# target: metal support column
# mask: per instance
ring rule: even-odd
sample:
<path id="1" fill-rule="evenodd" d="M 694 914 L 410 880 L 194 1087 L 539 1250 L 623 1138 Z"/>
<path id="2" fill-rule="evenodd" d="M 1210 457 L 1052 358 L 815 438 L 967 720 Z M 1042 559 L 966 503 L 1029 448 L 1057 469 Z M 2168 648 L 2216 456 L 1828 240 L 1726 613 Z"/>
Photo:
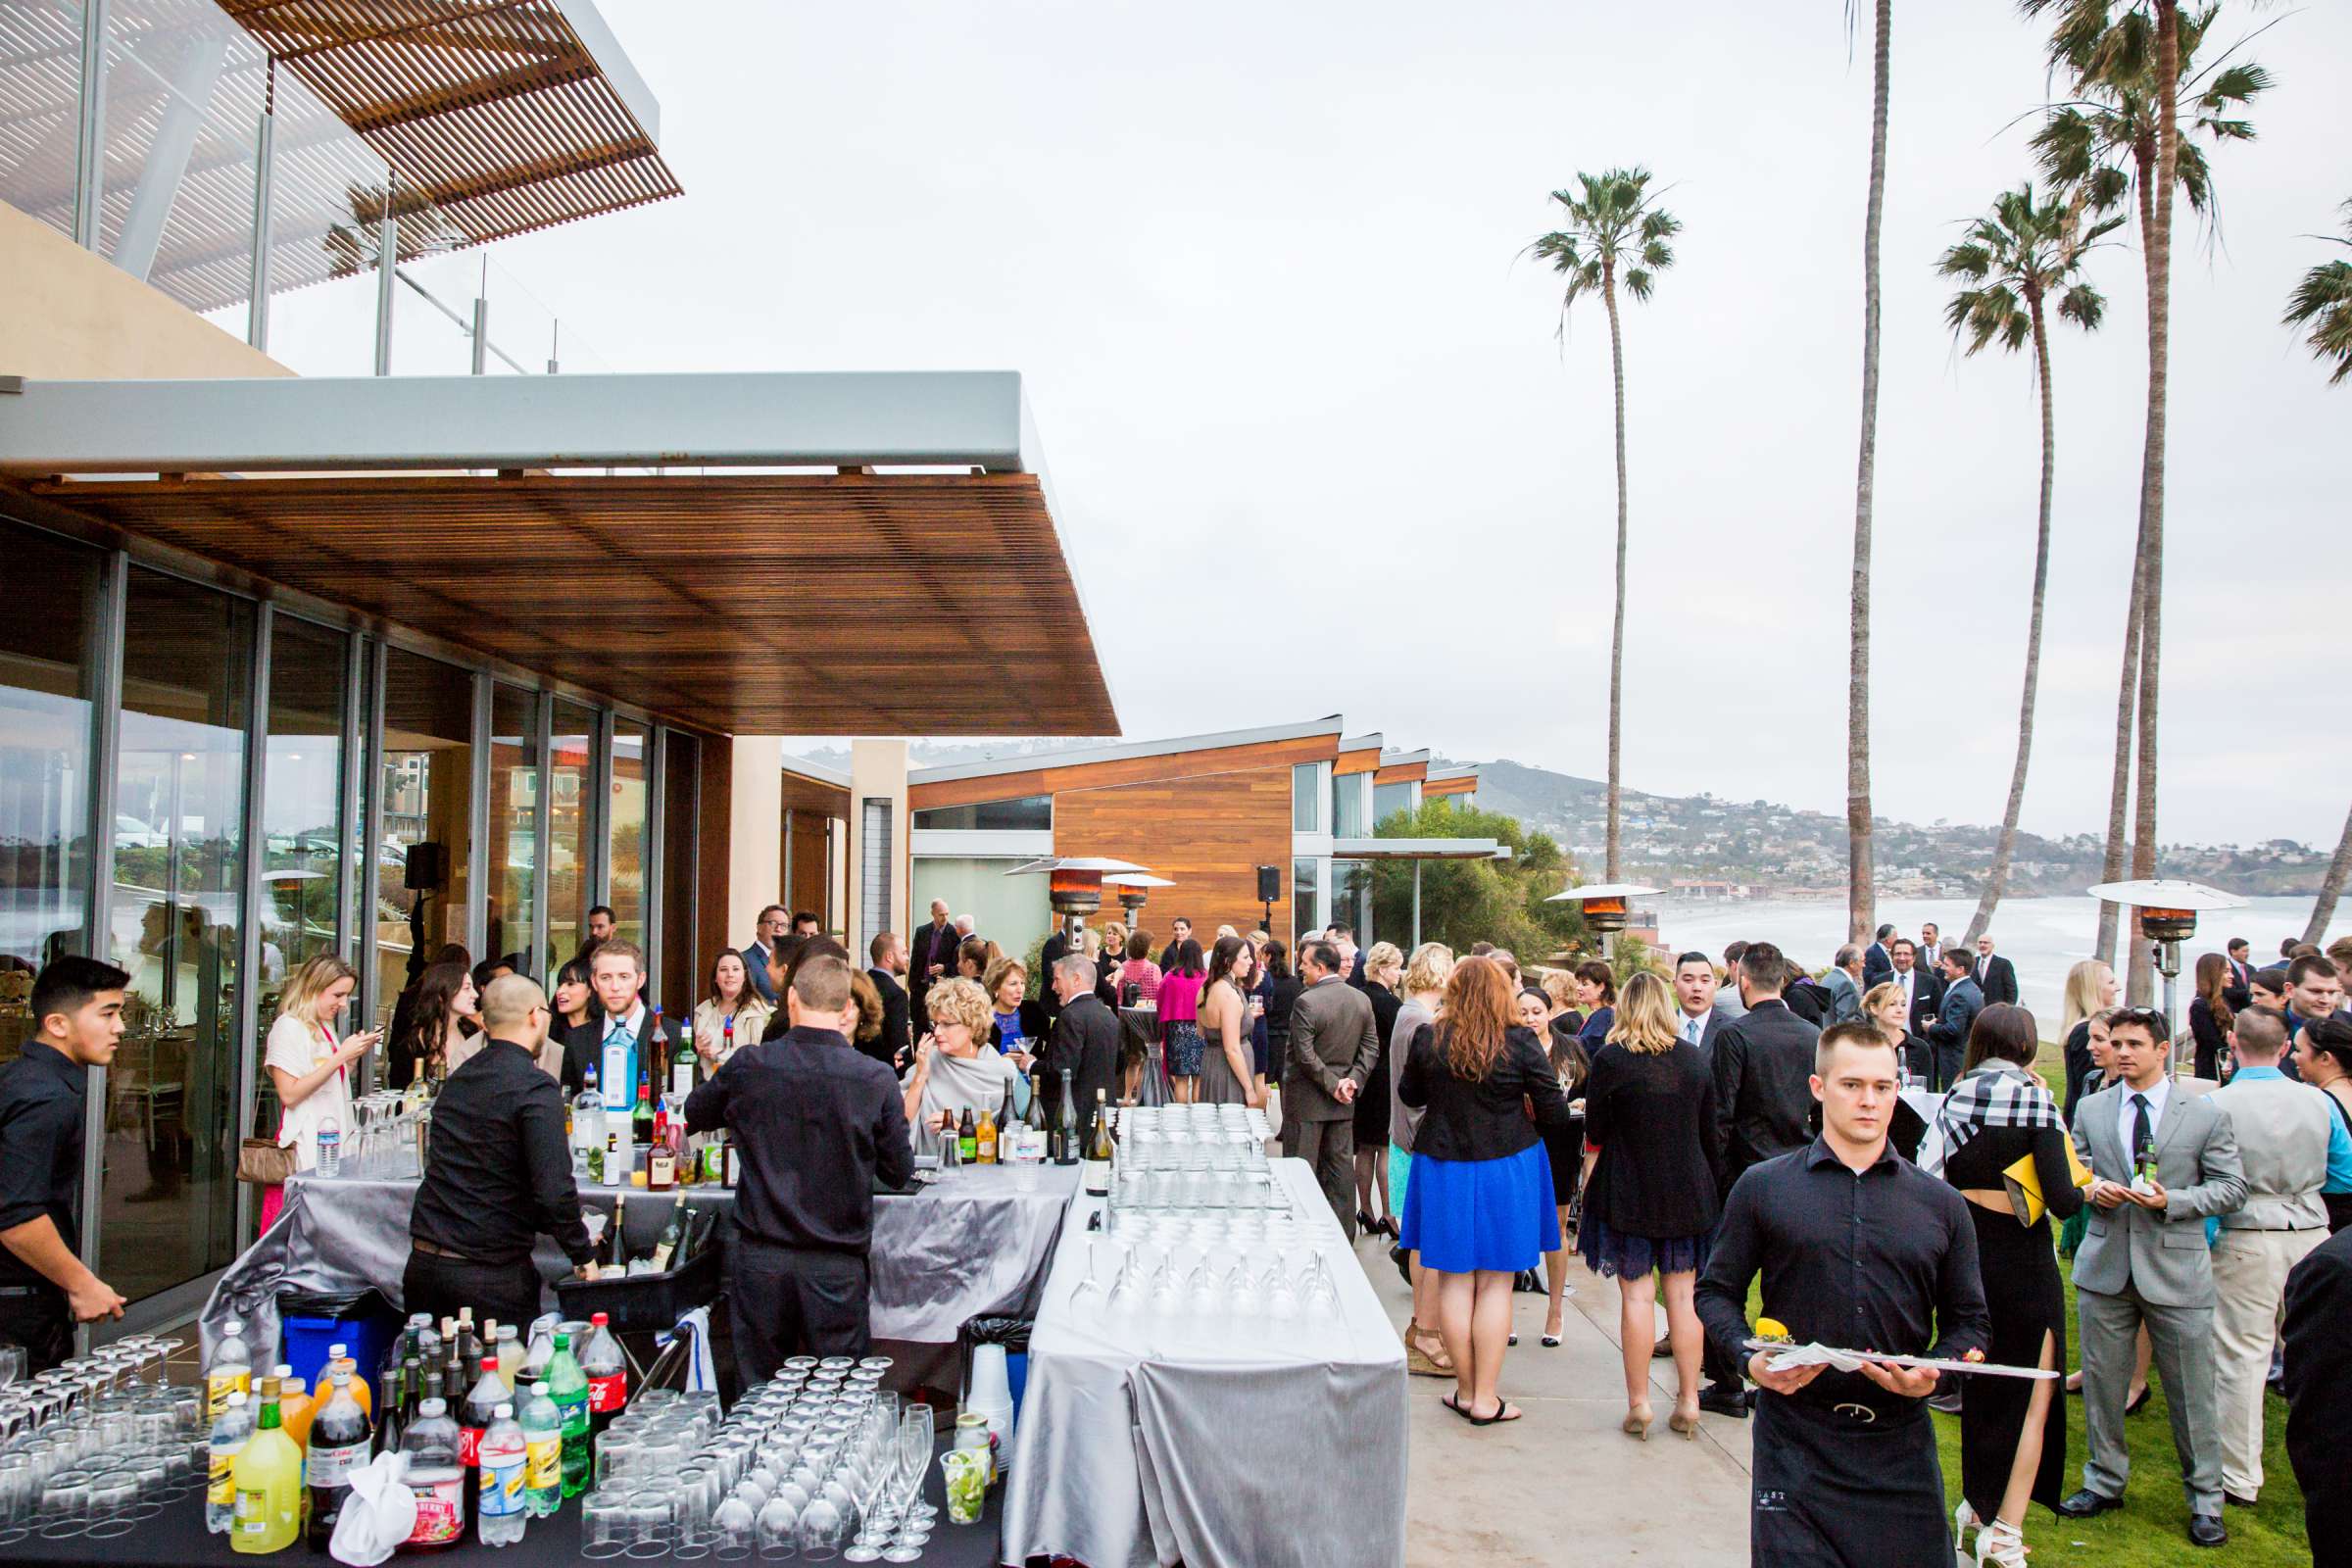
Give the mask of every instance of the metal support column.
<path id="1" fill-rule="evenodd" d="M 473 675 L 472 747 L 466 867 L 464 940 L 468 952 L 478 959 L 498 956 L 486 953 L 488 937 L 487 895 L 497 871 L 487 863 L 491 754 L 493 742 L 492 709 L 494 681 L 485 671 Z M 457 857 L 453 853 L 449 858 L 453 874 Z"/>
<path id="2" fill-rule="evenodd" d="M 488 347 L 487 324 L 489 302 L 478 294 L 472 305 L 471 331 L 471 374 L 477 376 L 485 374 Z"/>
<path id="3" fill-rule="evenodd" d="M 609 708 L 599 708 L 594 714 L 593 750 L 583 803 L 592 802 L 591 820 L 585 823 L 590 853 L 590 906 L 610 905 L 612 866 L 610 832 L 612 788 L 613 775 L 614 715 Z"/>
<path id="4" fill-rule="evenodd" d="M 1416 858 L 1413 863 L 1413 890 L 1411 919 L 1412 945 L 1416 949 L 1422 944 L 1421 906 L 1423 862 Z"/>
<path id="5" fill-rule="evenodd" d="M 529 936 L 532 957 L 530 967 L 553 994 L 556 959 L 550 949 L 550 898 L 552 891 L 551 803 L 553 778 L 552 734 L 554 697 L 549 691 L 539 692 L 535 704 L 537 774 L 535 787 L 533 925 Z"/>
<path id="6" fill-rule="evenodd" d="M 363 761 L 368 683 L 365 680 L 366 643 L 358 633 L 344 632 L 345 662 L 338 745 L 338 806 L 336 823 L 339 861 L 335 882 L 335 955 L 360 969 L 365 956 L 359 953 L 362 864 L 372 858 L 372 840 L 361 830 Z M 367 987 L 363 977 L 347 1031 L 355 1032 L 367 1029 Z"/>
<path id="7" fill-rule="evenodd" d="M 269 69 L 267 91 L 257 138 L 254 212 L 251 240 L 248 342 L 256 351 L 268 352 L 273 179 L 274 118 L 273 113 L 275 64 L 273 58 Z"/>
<path id="8" fill-rule="evenodd" d="M 241 885 L 236 904 L 240 919 L 235 1008 L 229 1028 L 233 1044 L 230 1087 L 238 1141 L 254 1135 L 259 1084 L 255 1078 L 260 1054 L 254 1043 L 261 990 L 263 877 L 266 868 L 265 800 L 270 688 L 274 612 L 267 603 L 257 607 L 243 775 L 244 797 Z M 237 1182 L 234 1224 L 239 1250 L 257 1216 L 254 1190 L 250 1184 Z"/>
<path id="9" fill-rule="evenodd" d="M 793 906 L 794 896 L 794 808 L 788 807 L 784 809 L 783 828 L 784 837 L 783 852 L 783 886 L 780 892 L 780 900 L 789 906 Z"/>
<path id="10" fill-rule="evenodd" d="M 101 579 L 93 648 L 96 676 L 92 698 L 94 720 L 90 771 L 91 836 L 83 947 L 88 956 L 112 962 L 111 906 L 115 873 L 115 831 L 122 681 L 122 651 L 128 566 L 128 557 L 120 550 L 108 553 Z M 77 1255 L 103 1273 L 105 1259 L 99 1243 L 108 1092 L 108 1068 L 89 1068 L 86 1094 L 81 1206 Z M 76 1351 L 86 1350 L 91 1341 L 87 1325 L 76 1328 Z"/>
<path id="11" fill-rule="evenodd" d="M 82 0 L 81 40 L 79 63 L 79 112 L 75 158 L 74 240 L 86 250 L 99 250 L 104 184 L 106 45 L 110 11 L 109 0 Z"/>
<path id="12" fill-rule="evenodd" d="M 392 373 L 391 365 L 394 330 L 398 253 L 398 220 L 388 192 L 385 211 L 379 224 L 377 255 L 376 305 L 373 374 L 386 377 Z"/>
<path id="13" fill-rule="evenodd" d="M 668 870 L 665 858 L 665 794 L 667 783 L 665 726 L 649 722 L 644 730 L 649 754 L 646 760 L 646 822 L 642 855 L 643 914 L 649 992 L 655 1005 L 677 1011 L 662 988 L 664 943 L 668 937 L 664 915 L 664 885 Z M 680 1022 L 691 1028 L 690 1003 Z"/>

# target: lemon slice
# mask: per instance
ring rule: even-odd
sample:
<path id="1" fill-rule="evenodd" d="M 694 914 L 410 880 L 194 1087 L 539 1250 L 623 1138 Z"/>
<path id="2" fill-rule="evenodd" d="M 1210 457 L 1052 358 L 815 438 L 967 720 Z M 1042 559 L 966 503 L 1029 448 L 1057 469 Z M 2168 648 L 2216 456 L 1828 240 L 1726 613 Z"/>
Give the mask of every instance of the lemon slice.
<path id="1" fill-rule="evenodd" d="M 1763 1317 L 1758 1320 L 1755 1326 L 1755 1334 L 1758 1339 L 1785 1342 L 1790 1340 L 1791 1336 L 1786 1326 L 1777 1320 L 1769 1317 Z"/>

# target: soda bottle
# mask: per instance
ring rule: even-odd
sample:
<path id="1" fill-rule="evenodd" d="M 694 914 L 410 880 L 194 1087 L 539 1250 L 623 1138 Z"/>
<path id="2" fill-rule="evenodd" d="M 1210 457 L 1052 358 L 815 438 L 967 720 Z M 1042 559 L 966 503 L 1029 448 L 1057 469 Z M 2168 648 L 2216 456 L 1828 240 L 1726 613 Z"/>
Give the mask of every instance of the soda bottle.
<path id="1" fill-rule="evenodd" d="M 290 1365 L 280 1364 L 271 1370 L 279 1385 L 280 1428 L 297 1446 L 307 1452 L 310 1432 L 318 1403 L 306 1391 L 305 1380 L 293 1376 Z"/>
<path id="2" fill-rule="evenodd" d="M 517 1394 L 517 1380 L 525 1359 L 525 1350 L 514 1325 L 500 1324 L 497 1331 L 495 1363 L 501 1378 L 507 1385 L 510 1398 Z"/>
<path id="3" fill-rule="evenodd" d="M 552 1399 L 550 1384 L 542 1381 L 531 1384 L 518 1420 L 525 1449 L 525 1489 L 527 1511 L 534 1516 L 545 1517 L 558 1513 L 564 1495 L 562 1417 Z"/>
<path id="4" fill-rule="evenodd" d="M 351 1356 L 347 1346 L 338 1343 L 329 1346 L 327 1363 L 322 1375 L 330 1384 L 334 1372 L 339 1366 L 350 1374 L 351 1392 L 363 1414 L 372 1422 L 372 1398 L 368 1380 L 360 1375 L 356 1360 Z M 322 1410 L 325 1401 L 321 1399 L 319 1403 Z"/>
<path id="5" fill-rule="evenodd" d="M 281 1427 L 278 1380 L 271 1376 L 261 1383 L 262 1403 L 255 1431 L 232 1459 L 232 1549 L 238 1553 L 269 1554 L 292 1545 L 300 1533 L 300 1511 L 303 1499 L 301 1452 Z"/>
<path id="6" fill-rule="evenodd" d="M 554 1330 L 559 1319 L 556 1314 L 546 1314 L 534 1322 L 528 1348 L 522 1364 L 522 1381 L 527 1384 L 543 1381 L 554 1352 Z"/>
<path id="7" fill-rule="evenodd" d="M 222 1336 L 206 1374 L 208 1418 L 218 1419 L 231 1392 L 251 1394 L 253 1357 L 243 1337 L 244 1327 L 240 1320 L 231 1318 L 223 1325 Z"/>
<path id="8" fill-rule="evenodd" d="M 501 1546 L 521 1542 L 526 1528 L 526 1443 L 510 1402 L 502 1401 L 494 1409 L 492 1420 L 482 1438 L 479 1450 L 479 1537 L 484 1546 Z"/>
<path id="9" fill-rule="evenodd" d="M 564 1498 L 576 1497 L 586 1490 L 592 1463 L 588 1386 L 583 1370 L 570 1351 L 568 1335 L 558 1332 L 546 1381 L 550 1398 L 560 1416 L 562 1494 Z"/>
<path id="10" fill-rule="evenodd" d="M 461 1462 L 470 1466 L 478 1462 L 478 1450 L 482 1435 L 491 1423 L 497 1405 L 511 1398 L 511 1393 L 499 1376 L 494 1362 L 469 1363 L 466 1370 L 469 1374 L 468 1390 L 460 1408 Z"/>
<path id="11" fill-rule="evenodd" d="M 593 1433 L 599 1437 L 627 1403 L 627 1360 L 621 1347 L 610 1331 L 608 1314 L 600 1312 L 591 1315 L 592 1333 L 578 1362 L 587 1384 Z"/>
<path id="12" fill-rule="evenodd" d="M 233 1477 L 234 1460 L 250 1440 L 254 1429 L 246 1391 L 230 1389 L 219 1416 L 214 1419 L 208 1443 L 207 1529 L 213 1534 L 228 1534 L 233 1526 L 236 1494 Z"/>
<path id="13" fill-rule="evenodd" d="M 993 1164 L 998 1162 L 998 1125 L 993 1112 L 983 1106 L 979 1114 L 975 1138 L 975 1156 L 978 1163 Z"/>
<path id="14" fill-rule="evenodd" d="M 466 1516 L 464 1494 L 466 1471 L 459 1459 L 459 1431 L 442 1398 L 429 1396 L 418 1405 L 416 1420 L 406 1430 L 401 1448 L 409 1457 L 407 1483 L 417 1506 L 416 1520 L 406 1544 L 414 1547 L 436 1548 L 457 1544 L 462 1541 Z"/>
<path id="15" fill-rule="evenodd" d="M 314 1551 L 325 1551 L 349 1492 L 351 1472 L 369 1461 L 371 1434 L 368 1418 L 356 1396 L 357 1385 L 347 1361 L 330 1361 L 330 1394 L 313 1419 L 304 1475 L 310 1501 L 305 1544 Z"/>

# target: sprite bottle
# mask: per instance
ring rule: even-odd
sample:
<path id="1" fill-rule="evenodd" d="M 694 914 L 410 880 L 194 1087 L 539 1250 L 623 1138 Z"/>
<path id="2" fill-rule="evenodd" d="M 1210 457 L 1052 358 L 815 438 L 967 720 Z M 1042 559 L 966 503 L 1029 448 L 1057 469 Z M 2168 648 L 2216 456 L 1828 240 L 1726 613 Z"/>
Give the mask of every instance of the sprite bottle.
<path id="1" fill-rule="evenodd" d="M 555 1338 L 555 1351 L 547 1370 L 546 1382 L 550 1399 L 558 1413 L 561 1432 L 562 1496 L 567 1498 L 578 1496 L 588 1489 L 592 1464 L 588 1381 L 569 1346 L 569 1335 L 559 1333 Z"/>

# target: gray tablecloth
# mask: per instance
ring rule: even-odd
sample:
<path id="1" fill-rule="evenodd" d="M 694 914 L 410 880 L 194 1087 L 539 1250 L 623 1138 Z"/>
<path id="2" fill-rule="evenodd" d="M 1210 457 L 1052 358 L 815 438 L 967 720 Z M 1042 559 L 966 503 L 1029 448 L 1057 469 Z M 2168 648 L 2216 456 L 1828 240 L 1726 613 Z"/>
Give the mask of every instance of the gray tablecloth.
<path id="1" fill-rule="evenodd" d="M 1274 1165 L 1340 1287 L 1338 1321 L 1265 1325 L 1260 1329 L 1105 1317 L 1099 1297 L 1074 1308 L 1070 1296 L 1088 1267 L 1088 1218 L 1102 1205 L 1081 1194 L 1071 1207 L 1031 1338 L 1027 1388 L 1016 1433 L 1004 1513 L 1004 1559 L 1057 1552 L 1104 1568 L 1397 1568 L 1403 1561 L 1407 1395 L 1402 1347 L 1303 1161 L 1284 1158 Z M 1299 1508 L 1306 1493 L 1346 1497 L 1346 1506 Z M 1300 1477 L 1322 1477 L 1329 1485 L 1301 1490 Z M 1097 1282 L 1107 1286 L 1109 1248 Z"/>
<path id="2" fill-rule="evenodd" d="M 875 1197 L 870 1315 L 873 1336 L 882 1340 L 952 1343 L 968 1318 L 991 1313 L 1022 1313 L 1033 1306 L 1078 1177 L 1078 1167 L 963 1167 L 915 1194 Z M 274 1226 L 222 1273 L 199 1319 L 206 1357 L 231 1315 L 246 1321 L 248 1344 L 272 1345 L 277 1337 L 276 1298 L 283 1291 L 346 1292 L 372 1286 L 397 1307 L 401 1304 L 416 1179 L 299 1177 L 287 1183 L 285 1212 Z M 668 1195 L 629 1190 L 633 1246 L 652 1239 L 640 1226 L 668 1203 Z M 550 1282 L 568 1272 L 568 1260 L 543 1238 L 535 1259 Z M 734 1194 L 726 1189 L 683 1188 L 689 1204 L 732 1206 Z M 583 1202 L 590 1210 L 609 1211 L 615 1190 L 582 1182 Z"/>

